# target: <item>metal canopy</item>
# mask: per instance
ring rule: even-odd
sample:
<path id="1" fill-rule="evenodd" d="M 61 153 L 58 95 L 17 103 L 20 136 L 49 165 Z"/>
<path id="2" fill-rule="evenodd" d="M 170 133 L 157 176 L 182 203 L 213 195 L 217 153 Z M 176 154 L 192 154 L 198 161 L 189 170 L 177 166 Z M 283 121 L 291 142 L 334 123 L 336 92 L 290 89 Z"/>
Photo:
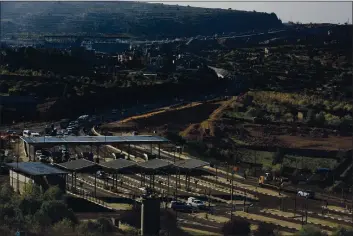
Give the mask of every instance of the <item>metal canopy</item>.
<path id="1" fill-rule="evenodd" d="M 155 170 L 172 166 L 172 163 L 170 163 L 164 160 L 160 159 L 153 159 L 139 164 L 140 167 L 144 169 Z"/>
<path id="2" fill-rule="evenodd" d="M 99 165 L 100 166 L 109 172 L 112 172 L 118 174 L 134 174 L 139 172 L 139 169 L 136 163 L 123 159 L 116 159 L 116 160 L 105 162 L 100 162 Z"/>
<path id="3" fill-rule="evenodd" d="M 203 167 L 209 165 L 209 163 L 200 160 L 194 159 L 188 159 L 184 160 L 180 160 L 175 162 L 174 165 L 180 168 L 187 169 L 193 169 Z"/>
<path id="4" fill-rule="evenodd" d="M 158 136 L 138 135 L 136 136 L 65 136 L 61 137 L 57 136 L 33 137 L 21 137 L 22 140 L 28 144 L 55 144 L 59 145 L 70 144 L 97 144 L 116 143 L 127 144 L 131 143 L 140 144 L 166 143 L 170 141 L 163 137 Z"/>
<path id="5" fill-rule="evenodd" d="M 96 163 L 89 161 L 85 159 L 79 159 L 71 161 L 70 161 L 63 163 L 58 163 L 56 164 L 57 166 L 65 169 L 71 171 L 76 171 L 83 172 L 87 170 L 87 172 L 91 172 L 93 168 L 94 169 L 95 169 L 99 166 Z"/>
<path id="6" fill-rule="evenodd" d="M 20 162 L 18 163 L 7 163 L 6 165 L 10 167 L 12 169 L 19 172 L 33 176 L 37 176 L 54 175 L 68 174 L 67 172 L 59 169 L 40 162 Z"/>

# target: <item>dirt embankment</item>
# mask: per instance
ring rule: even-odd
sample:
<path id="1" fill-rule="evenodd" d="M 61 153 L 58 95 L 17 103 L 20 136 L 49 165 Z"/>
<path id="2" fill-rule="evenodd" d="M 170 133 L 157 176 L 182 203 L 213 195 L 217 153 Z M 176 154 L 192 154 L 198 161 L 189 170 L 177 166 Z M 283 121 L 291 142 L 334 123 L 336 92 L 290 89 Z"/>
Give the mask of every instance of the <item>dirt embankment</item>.
<path id="1" fill-rule="evenodd" d="M 130 125 L 134 127 L 138 127 L 138 131 L 141 133 L 151 133 L 154 129 L 159 135 L 163 135 L 167 132 L 173 132 L 178 133 L 182 131 L 193 124 L 199 124 L 204 121 L 209 119 L 210 115 L 221 105 L 218 103 L 194 103 L 185 105 L 175 108 L 168 108 L 158 111 L 136 116 L 128 118 L 119 122 L 107 124 L 101 128 L 106 129 L 113 131 L 117 131 L 122 125 Z"/>
<path id="2" fill-rule="evenodd" d="M 197 140 L 207 137 L 219 137 L 219 135 L 230 137 L 234 140 L 239 140 L 240 144 L 248 146 L 251 150 L 251 146 L 278 147 L 297 149 L 320 150 L 325 151 L 350 150 L 352 142 L 351 137 L 343 137 L 331 135 L 330 134 L 326 137 L 313 137 L 299 133 L 293 136 L 289 131 L 289 125 L 270 125 L 269 127 L 259 124 L 236 120 L 223 118 L 223 114 L 231 109 L 236 100 L 235 96 L 233 98 L 223 101 L 204 103 L 197 103 L 185 105 L 175 108 L 167 108 L 154 112 L 129 118 L 119 122 L 106 125 L 105 128 L 112 131 L 122 125 L 131 124 L 132 129 L 136 129 L 141 133 L 152 133 L 152 131 L 156 131 L 158 135 L 164 135 L 168 132 L 178 134 L 189 140 Z M 241 137 L 237 134 L 242 133 Z"/>

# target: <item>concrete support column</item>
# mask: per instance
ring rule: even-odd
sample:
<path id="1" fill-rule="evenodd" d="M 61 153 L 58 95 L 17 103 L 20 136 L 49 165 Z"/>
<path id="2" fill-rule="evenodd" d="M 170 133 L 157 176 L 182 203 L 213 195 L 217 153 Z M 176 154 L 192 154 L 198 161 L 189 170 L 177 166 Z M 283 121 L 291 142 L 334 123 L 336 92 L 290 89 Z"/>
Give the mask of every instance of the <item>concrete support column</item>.
<path id="1" fill-rule="evenodd" d="M 128 144 L 128 158 L 130 158 L 130 144 Z"/>
<path id="2" fill-rule="evenodd" d="M 158 158 L 160 158 L 160 148 L 161 150 L 160 144 L 158 144 Z"/>
<path id="3" fill-rule="evenodd" d="M 185 189 L 187 189 L 187 188 L 188 184 L 187 186 L 188 182 L 188 175 L 185 175 Z"/>
<path id="4" fill-rule="evenodd" d="M 96 148 L 97 153 L 97 157 L 99 160 L 100 156 L 99 158 L 100 148 L 98 144 Z M 105 160 L 105 159 L 104 158 L 104 160 Z"/>
<path id="5" fill-rule="evenodd" d="M 74 186 L 74 172 L 71 172 L 71 187 L 73 190 Z"/>
<path id="6" fill-rule="evenodd" d="M 94 196 L 96 199 L 96 195 L 97 183 L 97 176 L 96 171 L 94 177 L 95 177 L 94 180 Z"/>
<path id="7" fill-rule="evenodd" d="M 149 185 L 151 189 L 152 187 L 152 175 L 150 175 L 149 178 L 150 182 L 149 180 L 150 184 L 151 185 Z"/>
<path id="8" fill-rule="evenodd" d="M 169 190 L 170 184 L 169 180 L 170 176 L 171 175 L 167 174 L 167 195 L 169 195 Z"/>

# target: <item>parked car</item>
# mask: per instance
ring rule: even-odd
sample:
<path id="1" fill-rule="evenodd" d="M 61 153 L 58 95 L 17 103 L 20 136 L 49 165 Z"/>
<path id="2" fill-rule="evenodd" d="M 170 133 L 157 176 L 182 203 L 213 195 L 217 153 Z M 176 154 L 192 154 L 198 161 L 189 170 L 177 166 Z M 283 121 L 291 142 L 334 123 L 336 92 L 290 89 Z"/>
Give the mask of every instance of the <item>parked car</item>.
<path id="1" fill-rule="evenodd" d="M 189 197 L 187 203 L 191 206 L 197 209 L 206 209 L 206 204 L 202 201 L 193 197 Z"/>
<path id="2" fill-rule="evenodd" d="M 38 156 L 42 155 L 42 150 L 36 150 L 35 155 Z"/>
<path id="3" fill-rule="evenodd" d="M 307 190 L 299 190 L 297 194 L 297 196 L 301 197 L 310 198 L 308 199 L 313 199 L 315 197 L 315 193 L 313 191 Z"/>
<path id="4" fill-rule="evenodd" d="M 148 187 L 142 187 L 138 189 L 142 192 L 142 195 L 143 197 L 148 196 L 152 194 L 152 189 Z"/>
<path id="5" fill-rule="evenodd" d="M 189 212 L 193 210 L 193 207 L 187 203 L 178 201 L 171 201 L 169 205 L 169 208 L 173 209 L 175 211 L 180 211 Z"/>
<path id="6" fill-rule="evenodd" d="M 107 176 L 105 172 L 103 171 L 98 171 L 96 172 L 97 178 L 102 179 L 106 178 Z"/>
<path id="7" fill-rule="evenodd" d="M 13 130 L 7 130 L 6 133 L 9 134 L 15 135 L 17 133 Z"/>
<path id="8" fill-rule="evenodd" d="M 38 158 L 38 161 L 43 162 L 49 163 L 47 162 L 49 162 L 49 160 L 48 156 L 42 155 L 41 154 Z"/>

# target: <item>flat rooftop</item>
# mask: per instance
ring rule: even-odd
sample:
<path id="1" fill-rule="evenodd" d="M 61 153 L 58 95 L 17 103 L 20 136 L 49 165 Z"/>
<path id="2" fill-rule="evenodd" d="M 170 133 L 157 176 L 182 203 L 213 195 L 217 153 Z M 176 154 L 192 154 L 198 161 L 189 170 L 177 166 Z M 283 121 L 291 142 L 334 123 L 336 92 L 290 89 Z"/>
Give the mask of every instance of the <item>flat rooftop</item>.
<path id="1" fill-rule="evenodd" d="M 180 168 L 189 169 L 194 169 L 203 167 L 208 165 L 210 164 L 206 162 L 201 160 L 195 159 L 187 159 L 185 160 L 180 160 L 175 162 L 174 165 Z"/>
<path id="2" fill-rule="evenodd" d="M 135 136 L 71 136 L 55 137 L 51 136 L 39 137 L 21 137 L 22 140 L 28 144 L 33 144 L 31 145 L 40 144 L 64 145 L 67 144 L 105 144 L 109 143 L 124 144 L 150 144 L 167 143 L 170 141 L 163 137 L 157 136 L 137 135 Z"/>
<path id="3" fill-rule="evenodd" d="M 8 166 L 15 171 L 20 172 L 33 176 L 38 176 L 55 175 L 68 174 L 67 172 L 57 168 L 48 165 L 40 162 L 21 162 L 17 163 L 7 163 L 6 165 Z"/>
<path id="4" fill-rule="evenodd" d="M 78 159 L 76 160 L 70 161 L 62 163 L 57 163 L 56 165 L 60 168 L 64 168 L 65 170 L 74 171 L 81 171 L 81 172 L 86 170 L 91 171 L 97 166 L 97 164 L 88 160 L 84 159 Z"/>
<path id="5" fill-rule="evenodd" d="M 101 162 L 99 165 L 103 167 L 112 169 L 117 170 L 119 170 L 130 167 L 135 166 L 138 164 L 131 161 L 123 159 L 116 159 L 116 160 L 105 162 Z"/>
<path id="6" fill-rule="evenodd" d="M 173 164 L 161 159 L 151 159 L 153 160 L 144 161 L 146 162 L 139 163 L 139 166 L 144 169 L 156 170 L 168 167 L 171 167 Z"/>

